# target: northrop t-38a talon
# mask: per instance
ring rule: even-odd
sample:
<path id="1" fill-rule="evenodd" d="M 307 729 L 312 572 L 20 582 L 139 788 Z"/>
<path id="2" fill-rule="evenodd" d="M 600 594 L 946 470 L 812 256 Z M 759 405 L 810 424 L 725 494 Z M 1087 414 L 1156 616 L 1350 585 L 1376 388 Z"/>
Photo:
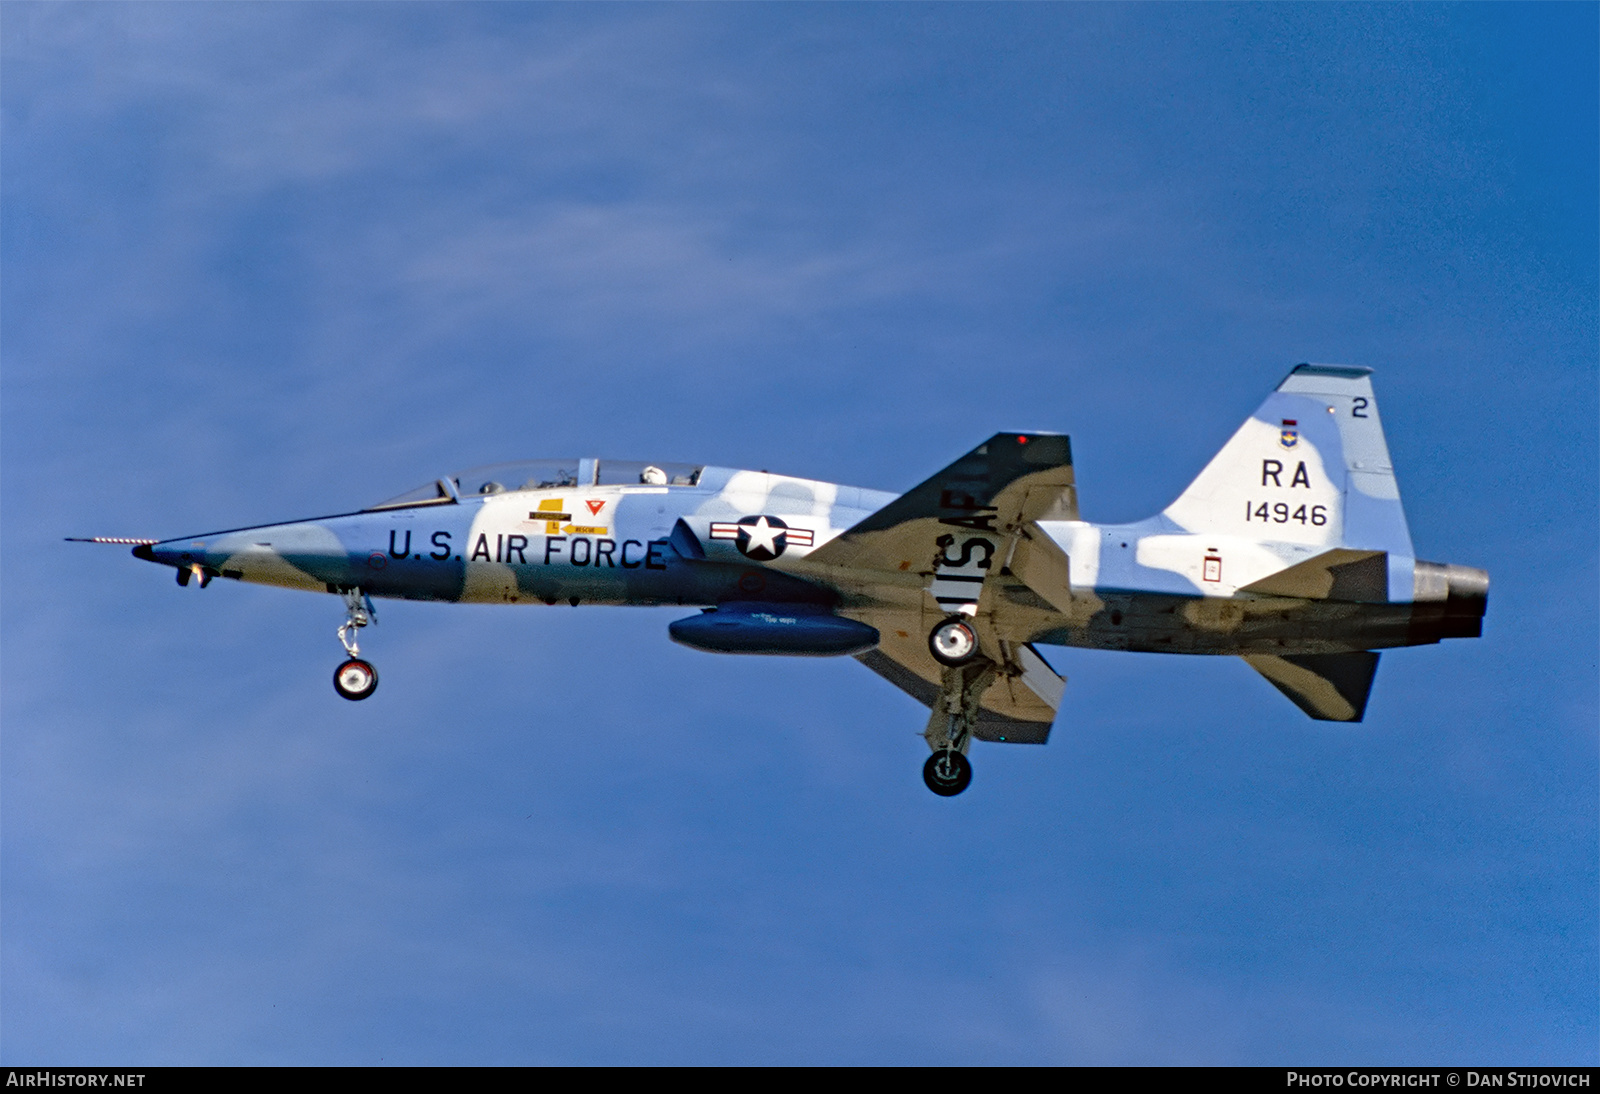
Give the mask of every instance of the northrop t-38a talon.
<path id="1" fill-rule="evenodd" d="M 359 631 L 375 618 L 373 598 L 516 604 L 684 605 L 702 609 L 668 626 L 673 640 L 696 649 L 725 653 L 852 656 L 930 708 L 924 781 L 937 795 L 957 795 L 969 784 L 971 741 L 1043 744 L 1055 719 L 1065 682 L 1036 650 L 1041 645 L 1241 657 L 1315 720 L 1361 721 L 1382 649 L 1479 636 L 1489 587 L 1484 570 L 1416 560 L 1367 368 L 1303 365 L 1295 368 L 1170 507 L 1137 524 L 1097 525 L 1080 519 L 1068 436 L 999 432 L 904 495 L 715 466 L 577 459 L 499 465 L 452 474 L 358 512 L 166 540 L 96 539 L 133 545 L 136 557 L 176 568 L 178 584 L 204 587 L 218 577 L 335 594 L 346 607 L 334 688 L 349 701 L 371 697 L 379 678 L 356 644 Z"/>

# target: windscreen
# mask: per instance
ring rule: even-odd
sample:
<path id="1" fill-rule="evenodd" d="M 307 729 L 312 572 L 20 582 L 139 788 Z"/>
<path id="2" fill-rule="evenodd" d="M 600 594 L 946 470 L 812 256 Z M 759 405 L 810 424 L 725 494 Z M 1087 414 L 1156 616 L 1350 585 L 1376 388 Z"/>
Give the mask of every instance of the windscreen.
<path id="1" fill-rule="evenodd" d="M 579 460 L 575 459 L 563 460 L 544 460 L 494 465 L 462 471 L 451 476 L 463 498 L 511 491 L 566 488 L 578 485 Z"/>
<path id="2" fill-rule="evenodd" d="M 460 498 L 491 495 L 509 491 L 563 488 L 577 485 L 579 461 L 575 459 L 552 459 L 492 465 L 465 470 L 434 481 L 375 505 L 367 507 L 369 511 L 405 507 L 454 503 Z"/>

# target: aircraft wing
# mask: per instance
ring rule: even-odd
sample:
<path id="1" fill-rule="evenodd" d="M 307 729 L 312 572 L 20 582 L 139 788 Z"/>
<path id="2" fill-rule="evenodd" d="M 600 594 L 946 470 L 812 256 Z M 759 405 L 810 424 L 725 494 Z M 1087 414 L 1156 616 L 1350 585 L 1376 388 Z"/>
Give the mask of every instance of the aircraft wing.
<path id="1" fill-rule="evenodd" d="M 815 551 L 806 560 L 810 564 L 850 570 L 931 572 L 940 536 L 954 532 L 988 533 L 1002 538 L 1034 520 L 1079 520 L 1069 437 L 1057 434 L 1000 433 Z"/>
<path id="2" fill-rule="evenodd" d="M 935 662 L 926 643 L 928 621 L 958 611 L 973 617 L 982 648 L 998 674 L 983 690 L 973 734 L 980 739 L 1018 743 L 1045 743 L 1065 684 L 1025 639 L 1068 601 L 1067 560 L 1047 538 L 1029 530 L 1035 520 L 1079 520 L 1069 438 L 1060 434 L 999 433 L 806 557 L 806 567 L 826 571 L 831 584 L 866 599 L 842 613 L 872 624 L 882 635 L 879 646 L 856 658 L 932 710 L 931 719 L 939 722 L 958 673 Z M 1009 603 L 997 590 L 1012 579 L 1031 586 L 1037 583 L 1045 594 L 1031 609 Z"/>
<path id="3" fill-rule="evenodd" d="M 1011 669 L 1001 674 L 983 693 L 973 733 L 980 740 L 1013 743 L 1046 743 L 1066 683 L 1029 644 L 1012 649 Z M 933 660 L 921 633 L 904 636 L 892 629 L 884 629 L 879 646 L 855 656 L 857 660 L 923 704 L 934 709 L 939 702 L 947 673 L 958 671 L 946 669 Z"/>

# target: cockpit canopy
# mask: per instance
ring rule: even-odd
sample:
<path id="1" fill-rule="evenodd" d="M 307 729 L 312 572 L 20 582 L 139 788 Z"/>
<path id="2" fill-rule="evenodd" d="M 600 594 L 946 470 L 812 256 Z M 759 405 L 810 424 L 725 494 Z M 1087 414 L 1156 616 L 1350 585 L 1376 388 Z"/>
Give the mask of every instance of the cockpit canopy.
<path id="1" fill-rule="evenodd" d="M 457 503 L 463 499 L 509 492 L 617 485 L 695 486 L 698 482 L 704 467 L 685 463 L 581 459 L 550 459 L 483 466 L 448 475 L 376 505 L 367 507 L 367 511 Z"/>

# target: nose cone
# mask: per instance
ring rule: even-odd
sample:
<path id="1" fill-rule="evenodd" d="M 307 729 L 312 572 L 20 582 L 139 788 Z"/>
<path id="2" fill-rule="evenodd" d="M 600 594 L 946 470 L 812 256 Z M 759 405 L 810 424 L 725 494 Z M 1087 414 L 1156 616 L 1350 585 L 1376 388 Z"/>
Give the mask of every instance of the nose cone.
<path id="1" fill-rule="evenodd" d="M 209 563 L 203 547 L 197 546 L 191 541 L 170 541 L 163 543 L 135 545 L 131 553 L 140 559 L 174 567 L 178 571 L 177 580 L 180 585 L 188 585 L 193 575 L 198 574 L 202 588 L 221 572 Z"/>
<path id="2" fill-rule="evenodd" d="M 346 551 L 338 536 L 322 522 L 298 522 L 257 527 L 166 541 L 136 548 L 134 556 L 185 571 L 197 566 L 206 574 L 272 585 L 322 591 L 329 585 L 348 581 L 349 564 Z"/>
<path id="3" fill-rule="evenodd" d="M 134 556 L 143 560 L 176 567 L 187 567 L 197 563 L 203 566 L 209 562 L 203 543 L 186 540 L 175 540 L 154 544 L 140 545 L 133 548 L 132 552 Z"/>

